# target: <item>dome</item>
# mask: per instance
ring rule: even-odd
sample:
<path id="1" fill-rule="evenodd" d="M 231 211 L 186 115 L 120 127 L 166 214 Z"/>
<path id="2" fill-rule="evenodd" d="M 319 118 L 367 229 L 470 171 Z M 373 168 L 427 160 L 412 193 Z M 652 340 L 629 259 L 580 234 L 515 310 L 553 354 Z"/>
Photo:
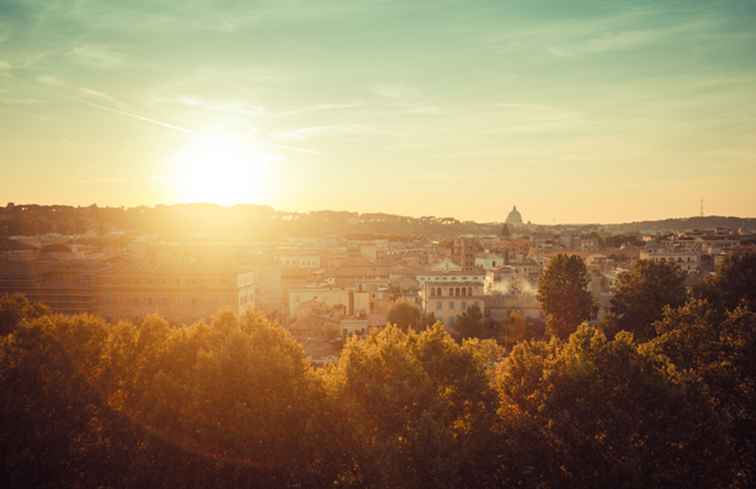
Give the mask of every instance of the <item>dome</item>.
<path id="1" fill-rule="evenodd" d="M 516 224 L 518 225 L 523 223 L 521 214 L 520 213 L 517 209 L 515 205 L 512 210 L 507 217 L 506 222 L 508 224 Z"/>

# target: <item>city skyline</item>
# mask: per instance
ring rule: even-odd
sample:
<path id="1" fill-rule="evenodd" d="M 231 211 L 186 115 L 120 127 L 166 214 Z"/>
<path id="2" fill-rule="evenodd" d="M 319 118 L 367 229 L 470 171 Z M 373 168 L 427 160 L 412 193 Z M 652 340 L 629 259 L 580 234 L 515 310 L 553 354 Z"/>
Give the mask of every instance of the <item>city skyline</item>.
<path id="1" fill-rule="evenodd" d="M 205 201 L 226 205 L 251 202 L 289 211 L 343 210 L 416 216 L 437 215 L 481 222 L 503 221 L 514 204 L 532 223 L 613 223 L 699 215 L 699 199 L 704 198 L 706 215 L 756 216 L 756 95 L 756 35 L 752 28 L 756 10 L 751 2 L 570 2 L 569 6 L 542 2 L 330 2 L 327 7 L 308 2 L 229 3 L 223 10 L 209 2 L 190 2 L 180 11 L 170 4 L 104 6 L 94 1 L 48 3 L 11 1 L 0 4 L 0 198 L 18 203 L 129 206 Z"/>

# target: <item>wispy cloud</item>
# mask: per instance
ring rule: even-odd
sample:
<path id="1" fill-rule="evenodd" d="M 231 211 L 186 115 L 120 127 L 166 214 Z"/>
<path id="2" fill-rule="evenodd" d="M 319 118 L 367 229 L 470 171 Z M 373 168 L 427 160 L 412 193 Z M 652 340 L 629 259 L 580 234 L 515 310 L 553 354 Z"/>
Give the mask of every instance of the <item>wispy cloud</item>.
<path id="1" fill-rule="evenodd" d="M 127 104 L 113 96 L 107 93 L 89 88 L 85 87 L 79 88 L 79 93 L 82 97 L 103 102 L 107 102 L 114 105 L 120 109 L 126 108 Z"/>
<path id="2" fill-rule="evenodd" d="M 41 75 L 36 77 L 36 80 L 38 83 L 50 86 L 62 86 L 66 83 L 61 79 L 55 76 L 51 75 Z"/>
<path id="3" fill-rule="evenodd" d="M 4 97 L 0 96 L 0 105 L 19 105 L 23 106 L 40 104 L 41 100 L 34 98 L 24 98 Z"/>
<path id="4" fill-rule="evenodd" d="M 183 96 L 176 99 L 179 104 L 187 107 L 199 109 L 207 111 L 220 113 L 253 117 L 259 117 L 267 112 L 264 107 L 241 102 L 223 102 L 211 101 L 200 98 L 189 96 Z"/>
<path id="5" fill-rule="evenodd" d="M 584 37 L 570 40 L 549 46 L 548 51 L 555 56 L 570 57 L 641 48 L 673 37 L 697 31 L 703 31 L 712 26 L 711 21 L 696 21 L 687 23 L 649 29 L 628 29 L 605 32 L 596 32 Z"/>
<path id="6" fill-rule="evenodd" d="M 537 133 L 557 131 L 583 126 L 588 122 L 585 115 L 576 111 L 546 105 L 523 103 L 500 103 L 495 105 L 501 114 L 495 127 L 489 130 L 488 134 L 515 133 Z"/>
<path id="7" fill-rule="evenodd" d="M 186 133 L 192 133 L 190 129 L 174 124 L 162 121 L 136 113 L 130 111 L 122 110 L 88 101 L 84 101 L 83 103 L 92 108 L 117 114 L 130 118 L 175 131 Z"/>
<path id="8" fill-rule="evenodd" d="M 317 126 L 300 128 L 276 133 L 272 136 L 274 140 L 283 141 L 303 141 L 329 135 L 354 135 L 377 134 L 385 134 L 385 132 L 372 127 L 357 125 L 325 125 L 323 126 Z"/>
<path id="9" fill-rule="evenodd" d="M 409 114 L 424 115 L 437 115 L 442 113 L 441 107 L 434 105 L 418 105 L 416 106 L 411 106 L 406 109 L 405 113 Z"/>
<path id="10" fill-rule="evenodd" d="M 324 103 L 311 105 L 284 111 L 275 114 L 276 117 L 286 117 L 328 111 L 334 111 L 345 110 L 363 107 L 367 104 L 363 102 L 350 102 L 348 103 Z"/>
<path id="11" fill-rule="evenodd" d="M 91 67 L 107 69 L 114 68 L 124 63 L 124 55 L 109 46 L 100 44 L 81 44 L 68 51 L 68 55 L 75 61 L 80 64 Z"/>
<path id="12" fill-rule="evenodd" d="M 392 83 L 380 83 L 371 87 L 371 92 L 380 97 L 391 99 L 399 99 L 413 95 L 415 91 L 404 84 Z"/>

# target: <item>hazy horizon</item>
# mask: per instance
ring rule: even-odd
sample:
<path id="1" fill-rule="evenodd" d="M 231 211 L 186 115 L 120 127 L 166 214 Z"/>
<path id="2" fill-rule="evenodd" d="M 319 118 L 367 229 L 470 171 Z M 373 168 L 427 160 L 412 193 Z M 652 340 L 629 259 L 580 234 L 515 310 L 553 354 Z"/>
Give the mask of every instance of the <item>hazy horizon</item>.
<path id="1" fill-rule="evenodd" d="M 207 205 L 230 209 L 237 206 L 270 206 L 274 211 L 284 213 L 298 213 L 302 214 L 324 212 L 343 212 L 363 214 L 386 214 L 417 219 L 422 217 L 455 218 L 461 221 L 471 221 L 481 224 L 490 224 L 503 223 L 511 208 L 506 211 L 501 219 L 488 220 L 472 219 L 463 219 L 453 215 L 416 215 L 387 212 L 379 209 L 375 210 L 356 210 L 332 208 L 297 210 L 278 208 L 264 204 L 242 202 L 231 204 L 226 204 L 211 202 L 181 202 L 133 205 L 101 205 L 97 203 L 91 203 L 87 205 L 59 203 L 21 202 L 12 202 L 16 206 L 32 205 L 51 206 L 69 206 L 83 208 L 93 205 L 100 207 L 119 208 L 136 208 L 145 207 L 153 209 L 162 206 L 168 207 L 175 206 L 202 206 Z M 682 216 L 668 216 L 656 219 L 633 219 L 621 221 L 617 220 L 604 222 L 535 222 L 524 217 L 524 222 L 529 224 L 546 226 L 555 225 L 617 225 L 648 221 L 650 222 L 671 219 L 718 218 L 756 219 L 756 216 L 718 215 L 713 214 L 706 214 L 702 216 L 698 215 Z M 517 211 L 523 211 L 519 206 Z"/>
<path id="2" fill-rule="evenodd" d="M 129 206 L 196 201 L 230 204 L 247 202 L 300 211 L 336 209 L 415 216 L 432 215 L 484 222 L 503 221 L 513 204 L 533 223 L 616 223 L 698 215 L 701 197 L 706 215 L 756 216 L 756 30 L 756 3 L 744 1 L 689 2 L 659 1 L 502 2 L 339 0 L 323 4 L 293 0 L 219 4 L 205 1 L 102 4 L 92 0 L 49 2 L 9 0 L 0 5 L 0 200 L 74 205 Z"/>

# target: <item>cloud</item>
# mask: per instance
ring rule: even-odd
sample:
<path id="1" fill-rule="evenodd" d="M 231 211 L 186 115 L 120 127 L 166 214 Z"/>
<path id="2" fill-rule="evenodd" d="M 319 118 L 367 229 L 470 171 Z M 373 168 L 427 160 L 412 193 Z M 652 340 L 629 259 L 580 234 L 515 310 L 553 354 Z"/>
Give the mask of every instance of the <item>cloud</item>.
<path id="1" fill-rule="evenodd" d="M 417 106 L 410 107 L 405 110 L 406 114 L 427 115 L 437 115 L 443 113 L 440 107 L 433 105 L 419 105 Z"/>
<path id="2" fill-rule="evenodd" d="M 79 88 L 79 93 L 82 97 L 91 99 L 96 100 L 102 102 L 107 102 L 116 106 L 121 110 L 127 109 L 127 104 L 115 97 L 107 93 L 85 87 Z"/>
<path id="3" fill-rule="evenodd" d="M 303 141 L 328 135 L 336 134 L 345 135 L 384 134 L 383 132 L 373 128 L 357 125 L 326 125 L 324 126 L 317 126 L 301 128 L 277 133 L 273 135 L 273 139 L 281 141 Z"/>
<path id="4" fill-rule="evenodd" d="M 111 69 L 123 64 L 124 59 L 122 54 L 105 45 L 91 44 L 82 44 L 71 49 L 67 54 L 79 64 L 95 68 Z"/>
<path id="5" fill-rule="evenodd" d="M 383 83 L 375 85 L 370 90 L 375 94 L 381 97 L 391 99 L 399 99 L 407 96 L 411 90 L 407 87 L 401 84 L 394 84 Z"/>
<path id="6" fill-rule="evenodd" d="M 20 105 L 24 106 L 29 105 L 33 105 L 41 103 L 41 100 L 33 98 L 10 98 L 0 97 L 0 105 Z"/>
<path id="7" fill-rule="evenodd" d="M 362 102 L 352 102 L 348 103 L 324 103 L 311 105 L 280 112 L 274 115 L 277 117 L 285 117 L 327 111 L 336 111 L 364 107 L 366 104 Z"/>
<path id="8" fill-rule="evenodd" d="M 491 134 L 512 133 L 522 134 L 531 133 L 538 133 L 558 131 L 584 126 L 587 122 L 585 115 L 576 111 L 546 105 L 523 103 L 499 103 L 494 106 L 500 110 L 499 122 L 487 133 Z"/>
<path id="9" fill-rule="evenodd" d="M 243 102 L 217 102 L 189 96 L 177 97 L 176 101 L 180 104 L 187 107 L 200 109 L 212 112 L 253 117 L 258 117 L 266 113 L 265 107 L 248 104 Z"/>
<path id="10" fill-rule="evenodd" d="M 634 50 L 681 36 L 690 36 L 697 33 L 705 33 L 719 26 L 719 21 L 706 17 L 697 18 L 684 22 L 680 22 L 647 28 L 647 20 L 642 23 L 643 27 L 635 28 L 625 25 L 621 25 L 620 20 L 637 19 L 637 14 L 632 17 L 620 16 L 609 19 L 587 28 L 584 32 L 572 36 L 568 36 L 556 43 L 549 45 L 547 49 L 551 54 L 561 57 L 572 57 L 610 52 Z M 643 13 L 648 16 L 648 11 Z"/>
<path id="11" fill-rule="evenodd" d="M 142 121 L 154 125 L 180 132 L 187 133 L 192 133 L 190 129 L 177 125 L 155 119 L 136 113 L 130 111 L 122 110 L 91 102 L 85 101 L 84 102 L 87 106 L 101 110 L 117 114 L 136 120 Z"/>
<path id="12" fill-rule="evenodd" d="M 41 75 L 36 78 L 36 80 L 38 83 L 50 86 L 62 86 L 66 83 L 59 78 L 52 75 Z"/>

